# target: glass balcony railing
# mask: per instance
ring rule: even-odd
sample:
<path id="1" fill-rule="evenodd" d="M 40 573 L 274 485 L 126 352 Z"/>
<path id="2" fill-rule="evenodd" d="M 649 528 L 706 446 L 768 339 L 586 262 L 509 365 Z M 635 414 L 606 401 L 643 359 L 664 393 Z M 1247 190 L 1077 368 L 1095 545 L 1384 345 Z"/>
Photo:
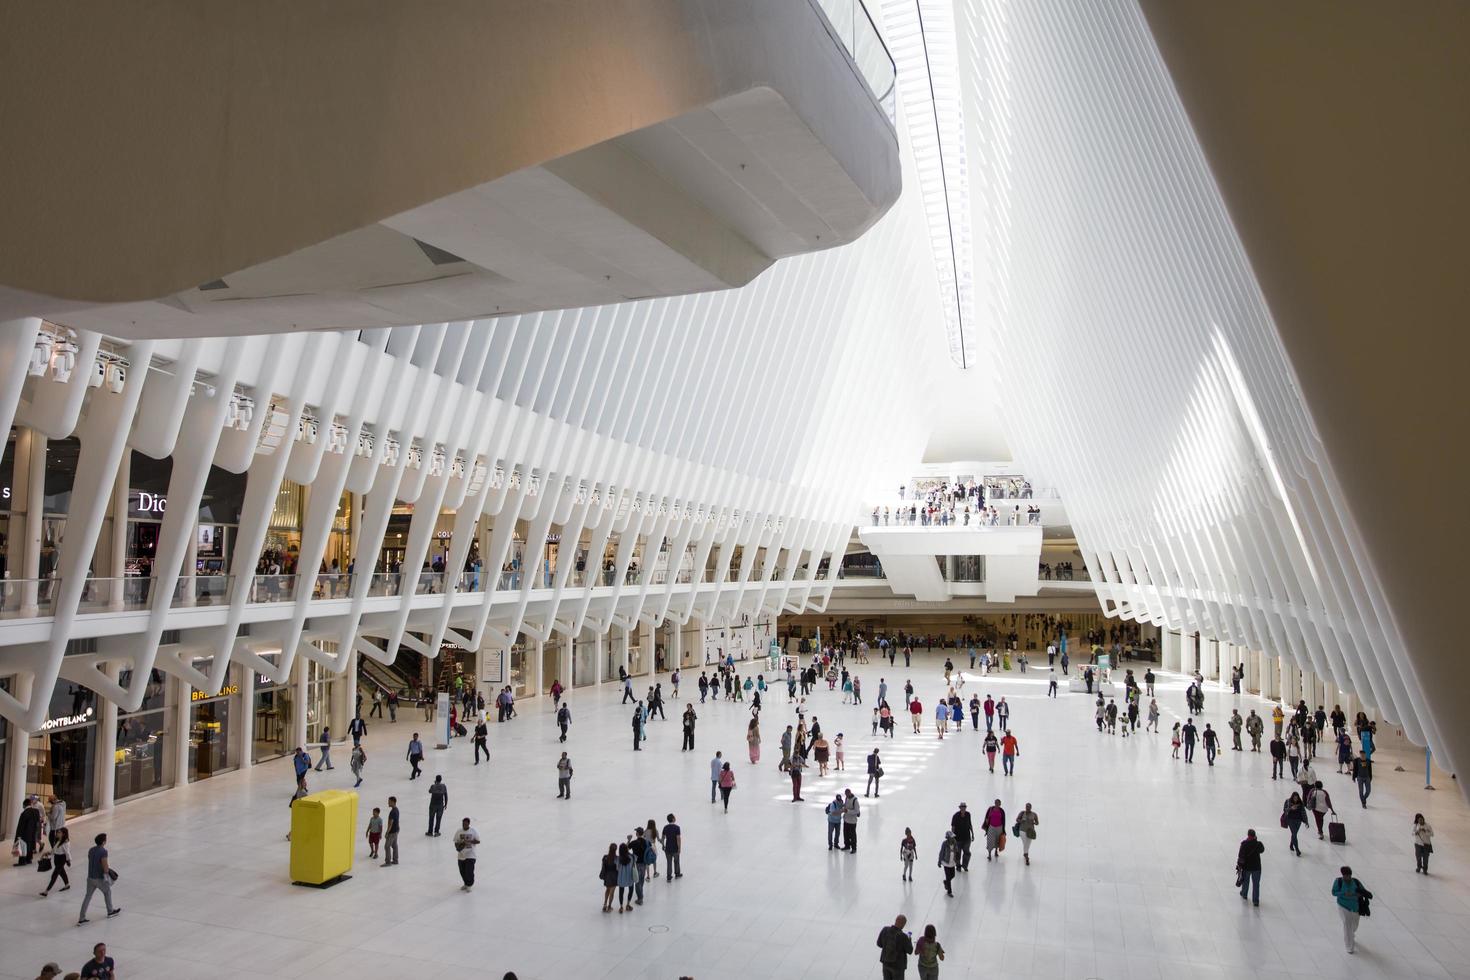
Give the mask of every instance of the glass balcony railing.
<path id="1" fill-rule="evenodd" d="M 845 47 L 871 91 L 892 123 L 896 120 L 896 67 L 878 29 L 863 0 L 814 0 L 824 13 L 834 32 Z"/>

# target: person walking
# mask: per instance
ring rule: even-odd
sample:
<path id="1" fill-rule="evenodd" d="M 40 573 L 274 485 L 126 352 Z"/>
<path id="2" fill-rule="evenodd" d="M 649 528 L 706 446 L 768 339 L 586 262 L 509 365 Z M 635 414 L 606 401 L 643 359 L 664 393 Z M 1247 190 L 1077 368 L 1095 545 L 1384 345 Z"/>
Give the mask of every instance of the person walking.
<path id="1" fill-rule="evenodd" d="M 1249 890 L 1253 906 L 1259 906 L 1259 892 L 1262 869 L 1261 856 L 1264 851 L 1264 845 L 1258 839 L 1254 829 L 1248 829 L 1245 839 L 1241 841 L 1238 850 L 1236 870 L 1242 900 L 1247 899 Z"/>
<path id="2" fill-rule="evenodd" d="M 793 729 L 792 725 L 787 725 L 785 730 L 780 739 L 780 746 L 782 759 L 778 767 L 779 770 L 786 771 L 789 767 L 794 740 Z"/>
<path id="3" fill-rule="evenodd" d="M 916 964 L 919 980 L 938 980 L 939 972 L 939 962 L 945 960 L 945 952 L 942 946 L 937 940 L 937 930 L 933 923 L 925 926 L 922 936 L 915 945 Z"/>
<path id="4" fill-rule="evenodd" d="M 682 740 L 681 751 L 693 751 L 695 746 L 695 731 L 697 715 L 691 703 L 686 703 L 686 707 L 682 715 Z"/>
<path id="5" fill-rule="evenodd" d="M 602 912 L 611 913 L 613 896 L 618 883 L 618 858 L 617 845 L 610 842 L 607 853 L 602 857 L 599 879 L 604 887 L 604 898 Z"/>
<path id="6" fill-rule="evenodd" d="M 1156 700 L 1151 698 L 1147 713 L 1147 722 L 1145 726 L 1145 731 L 1151 730 L 1157 734 L 1159 730 L 1160 709 Z"/>
<path id="7" fill-rule="evenodd" d="M 1251 740 L 1252 747 L 1251 752 L 1261 752 L 1261 741 L 1264 729 L 1264 722 L 1254 709 L 1251 709 L 1249 715 L 1245 721 L 1245 729 Z"/>
<path id="8" fill-rule="evenodd" d="M 903 869 L 900 880 L 912 881 L 912 869 L 917 856 L 917 843 L 910 828 L 906 827 L 904 837 L 900 843 L 900 859 Z M 841 799 L 839 795 L 838 799 L 839 803 Z"/>
<path id="9" fill-rule="evenodd" d="M 975 834 L 972 817 L 965 803 L 961 802 L 951 820 L 951 827 L 956 849 L 956 866 L 959 871 L 968 871 Z"/>
<path id="10" fill-rule="evenodd" d="M 557 708 L 555 717 L 559 732 L 559 742 L 563 743 L 567 740 L 568 729 L 572 720 L 569 702 L 564 702 Z M 485 727 L 482 723 L 476 727 L 476 739 L 480 740 L 480 730 Z M 479 744 L 477 740 L 476 760 L 478 761 Z M 488 749 L 485 753 L 488 762 Z"/>
<path id="11" fill-rule="evenodd" d="M 1413 841 L 1416 863 L 1416 873 L 1428 874 L 1428 868 L 1429 858 L 1433 851 L 1432 840 L 1434 832 L 1422 813 L 1415 813 L 1411 832 Z"/>
<path id="12" fill-rule="evenodd" d="M 788 766 L 788 772 L 791 778 L 793 795 L 792 802 L 803 802 L 805 798 L 801 797 L 802 773 L 806 766 L 805 756 L 800 753 L 794 753 Z"/>
<path id="13" fill-rule="evenodd" d="M 718 777 L 718 784 L 724 812 L 728 812 L 728 808 L 731 794 L 736 785 L 734 773 L 729 763 L 725 761 Z"/>
<path id="14" fill-rule="evenodd" d="M 758 717 L 752 717 L 747 727 L 747 739 L 750 763 L 754 765 L 759 763 L 761 740 Z"/>
<path id="15" fill-rule="evenodd" d="M 490 760 L 490 755 L 488 751 L 488 726 L 483 714 L 476 722 L 473 732 L 472 741 L 474 753 L 474 765 L 480 765 L 480 759 L 482 752 L 487 765 Z M 565 724 L 563 724 L 561 741 L 565 741 Z M 565 712 L 569 711 L 565 703 L 560 710 Z"/>
<path id="16" fill-rule="evenodd" d="M 1351 954 L 1356 952 L 1355 936 L 1362 915 L 1367 914 L 1372 894 L 1353 876 L 1350 866 L 1341 866 L 1340 876 L 1334 880 L 1331 891 L 1335 899 L 1342 920 L 1344 940 L 1347 952 Z"/>
<path id="17" fill-rule="evenodd" d="M 1198 732 L 1192 717 L 1187 717 L 1181 730 L 1184 748 L 1184 761 L 1188 764 L 1192 764 Z"/>
<path id="18" fill-rule="evenodd" d="M 363 772 L 366 761 L 366 754 L 361 744 L 359 743 L 353 746 L 349 758 L 349 767 L 355 778 L 354 789 L 363 783 Z"/>
<path id="19" fill-rule="evenodd" d="M 1272 739 L 1269 744 L 1269 751 L 1272 761 L 1272 780 L 1284 779 L 1287 754 L 1287 746 L 1283 739 L 1278 736 Z"/>
<path id="20" fill-rule="evenodd" d="M 949 706 L 941 699 L 936 702 L 935 717 L 935 726 L 938 739 L 942 740 L 945 736 L 948 730 L 950 714 Z"/>
<path id="21" fill-rule="evenodd" d="M 470 817 L 464 817 L 461 829 L 454 834 L 453 841 L 457 857 L 457 863 L 462 882 L 461 891 L 471 891 L 475 882 L 476 847 L 480 842 L 479 834 L 472 828 Z"/>
<path id="22" fill-rule="evenodd" d="M 666 883 L 671 883 L 673 879 L 682 877 L 681 853 L 682 847 L 682 831 L 672 812 L 666 816 L 666 822 L 661 833 L 666 865 Z"/>
<path id="23" fill-rule="evenodd" d="M 909 704 L 909 709 L 914 733 L 918 735 L 921 731 L 921 725 L 923 708 L 921 702 L 917 697 L 913 697 Z"/>
<path id="24" fill-rule="evenodd" d="M 995 757 L 999 750 L 999 741 L 992 730 L 987 730 L 982 742 L 982 748 L 987 758 L 989 772 L 994 773 Z"/>
<path id="25" fill-rule="evenodd" d="M 51 876 L 44 890 L 39 893 L 40 897 L 47 897 L 56 884 L 58 879 L 63 883 L 62 892 L 71 888 L 67 872 L 70 862 L 69 830 L 64 827 L 57 832 L 51 844 L 50 856 L 52 861 Z"/>
<path id="26" fill-rule="evenodd" d="M 864 796 L 868 796 L 870 790 L 875 798 L 880 796 L 881 782 L 883 771 L 879 751 L 876 747 L 867 757 L 866 761 L 867 767 L 867 783 Z"/>
<path id="27" fill-rule="evenodd" d="M 839 793 L 835 795 L 833 800 L 824 809 L 827 820 L 827 843 L 829 851 L 838 849 L 841 835 L 842 815 L 845 807 L 843 795 Z"/>
<path id="28" fill-rule="evenodd" d="M 1017 816 L 1014 830 L 1017 837 L 1021 840 L 1024 863 L 1029 866 L 1029 850 L 1037 835 L 1036 831 L 1039 824 L 1039 816 L 1033 809 L 1032 804 L 1028 802 L 1024 806 L 1023 811 Z"/>
<path id="29" fill-rule="evenodd" d="M 1352 780 L 1357 784 L 1361 807 L 1366 809 L 1366 801 L 1372 791 L 1372 764 L 1366 753 L 1360 751 L 1359 755 L 1352 761 L 1351 776 Z"/>
<path id="30" fill-rule="evenodd" d="M 556 766 L 557 771 L 558 799 L 571 799 L 570 786 L 573 774 L 573 768 L 566 751 L 562 751 Z"/>
<path id="31" fill-rule="evenodd" d="M 106 846 L 108 838 L 106 833 L 95 835 L 94 845 L 87 853 L 88 866 L 86 888 L 79 914 L 78 925 L 83 924 L 89 921 L 86 913 L 94 892 L 101 891 L 109 917 L 114 917 L 122 911 L 122 906 L 114 906 L 111 891 L 112 882 L 117 879 L 117 874 L 110 866 L 109 853 Z"/>
<path id="32" fill-rule="evenodd" d="M 424 754 L 422 744 L 419 738 L 419 733 L 414 732 L 407 746 L 406 758 L 411 766 L 410 780 L 418 778 L 421 774 L 421 766 Z"/>
<path id="33" fill-rule="evenodd" d="M 721 751 L 717 751 L 710 761 L 711 804 L 715 804 L 717 796 L 721 775 L 725 765 Z"/>
<path id="34" fill-rule="evenodd" d="M 880 963 L 882 970 L 882 980 L 902 980 L 907 968 L 908 958 L 913 952 L 913 944 L 905 929 L 907 922 L 906 916 L 900 914 L 895 919 L 893 924 L 883 928 L 878 935 L 876 944 L 880 949 Z"/>
<path id="35" fill-rule="evenodd" d="M 354 746 L 359 745 L 366 732 L 367 727 L 360 714 L 353 718 L 348 727 L 349 735 L 352 739 Z"/>
<path id="36" fill-rule="evenodd" d="M 1014 775 L 1015 760 L 1019 754 L 1018 742 L 1009 729 L 1005 729 L 1005 735 L 1001 741 L 1001 750 L 1003 771 L 1006 776 Z"/>
<path id="37" fill-rule="evenodd" d="M 1202 737 L 1203 742 L 1208 765 L 1212 767 L 1214 764 L 1218 747 L 1218 734 L 1212 729 L 1211 725 L 1207 721 Z"/>
<path id="38" fill-rule="evenodd" d="M 400 831 L 400 814 L 397 804 L 396 797 L 391 796 L 387 799 L 389 807 L 383 837 L 383 861 L 381 866 L 396 866 L 399 862 L 398 838 Z"/>
<path id="39" fill-rule="evenodd" d="M 1282 826 L 1290 831 L 1290 841 L 1289 850 L 1295 853 L 1300 857 L 1302 853 L 1299 846 L 1298 837 L 1300 829 L 1307 821 L 1307 811 L 1299 793 L 1293 792 L 1284 804 L 1282 815 Z"/>
<path id="40" fill-rule="evenodd" d="M 93 956 L 83 966 L 80 972 L 76 974 L 68 974 L 69 977 L 74 976 L 81 980 L 115 980 L 116 974 L 115 960 L 107 954 L 107 946 L 103 943 L 96 943 L 93 948 Z"/>
<path id="41" fill-rule="evenodd" d="M 1244 723 L 1244 720 L 1239 713 L 1238 709 L 1232 708 L 1232 713 L 1230 718 L 1227 723 L 1232 733 L 1232 751 L 1243 751 L 1242 741 L 1241 736 Z"/>
<path id="42" fill-rule="evenodd" d="M 1055 668 L 1050 668 L 1048 672 L 1048 681 L 1047 696 L 1055 699 L 1058 695 L 1058 685 L 1057 676 Z"/>
<path id="43" fill-rule="evenodd" d="M 857 828 L 860 815 L 860 804 L 857 798 L 850 788 L 844 791 L 844 807 L 842 816 L 843 824 L 843 836 L 844 850 L 854 855 L 857 851 Z"/>
<path id="44" fill-rule="evenodd" d="M 1320 780 L 1315 780 L 1304 795 L 1304 800 L 1315 821 L 1319 839 L 1324 839 L 1323 827 L 1326 815 L 1330 813 L 1336 817 L 1336 812 L 1329 794 Z"/>
<path id="45" fill-rule="evenodd" d="M 1001 800 L 997 798 L 992 806 L 988 808 L 982 819 L 982 825 L 986 838 L 987 861 L 998 858 L 1003 842 L 1006 819 L 1005 812 L 1001 805 Z"/>
<path id="46" fill-rule="evenodd" d="M 959 847 L 954 830 L 945 831 L 938 857 L 938 866 L 943 872 L 945 893 L 949 897 L 953 897 L 952 882 L 957 872 Z"/>
<path id="47" fill-rule="evenodd" d="M 48 807 L 46 817 L 47 840 L 54 847 L 61 831 L 66 827 L 67 813 L 65 802 L 54 794 L 48 797 Z"/>
<path id="48" fill-rule="evenodd" d="M 315 767 L 315 771 L 320 772 L 324 766 L 329 770 L 334 768 L 330 760 L 331 735 L 329 725 L 324 725 L 321 732 L 320 753 L 320 758 Z"/>

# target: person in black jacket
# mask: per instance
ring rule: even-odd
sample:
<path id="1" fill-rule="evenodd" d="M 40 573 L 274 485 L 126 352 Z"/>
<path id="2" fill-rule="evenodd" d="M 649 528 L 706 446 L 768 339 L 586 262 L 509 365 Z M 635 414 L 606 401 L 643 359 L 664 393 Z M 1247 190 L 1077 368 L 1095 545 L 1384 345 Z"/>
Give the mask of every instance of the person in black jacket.
<path id="1" fill-rule="evenodd" d="M 958 850 L 957 863 L 959 871 L 967 871 L 970 862 L 972 845 L 975 838 L 972 818 L 965 803 L 958 804 L 958 811 L 952 816 L 951 824 Z"/>
<path id="2" fill-rule="evenodd" d="M 27 798 L 18 819 L 14 841 L 21 843 L 23 852 L 19 856 L 15 866 L 30 865 L 35 857 L 41 840 L 42 812 L 38 797 L 31 796 Z"/>
<path id="3" fill-rule="evenodd" d="M 1262 867 L 1261 858 L 1265 846 L 1257 839 L 1256 832 L 1249 828 L 1245 839 L 1239 845 L 1237 861 L 1237 871 L 1240 884 L 1240 894 L 1243 900 L 1247 899 L 1249 889 L 1253 905 L 1259 906 L 1259 890 Z"/>
<path id="4" fill-rule="evenodd" d="M 902 980 L 907 967 L 908 957 L 913 951 L 912 940 L 905 931 L 907 917 L 899 914 L 892 925 L 886 926 L 879 933 L 876 944 L 880 949 L 880 962 L 883 980 Z"/>

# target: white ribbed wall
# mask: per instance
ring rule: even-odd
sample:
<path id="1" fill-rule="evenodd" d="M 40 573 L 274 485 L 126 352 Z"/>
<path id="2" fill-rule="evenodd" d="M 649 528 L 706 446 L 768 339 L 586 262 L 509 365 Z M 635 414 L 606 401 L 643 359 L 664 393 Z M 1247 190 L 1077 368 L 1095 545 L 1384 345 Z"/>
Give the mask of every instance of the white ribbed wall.
<path id="1" fill-rule="evenodd" d="M 1399 634 L 1319 442 L 1263 296 L 1175 90 L 1134 0 L 1081 0 L 1067 4 L 1026 0 L 962 0 L 957 4 L 960 56 L 966 90 L 980 305 L 995 354 L 995 375 L 976 380 L 1000 385 L 1009 437 L 1030 478 L 1060 488 L 1100 597 L 1116 614 L 1267 651 L 1351 691 L 1405 728 L 1410 738 L 1442 748 Z"/>

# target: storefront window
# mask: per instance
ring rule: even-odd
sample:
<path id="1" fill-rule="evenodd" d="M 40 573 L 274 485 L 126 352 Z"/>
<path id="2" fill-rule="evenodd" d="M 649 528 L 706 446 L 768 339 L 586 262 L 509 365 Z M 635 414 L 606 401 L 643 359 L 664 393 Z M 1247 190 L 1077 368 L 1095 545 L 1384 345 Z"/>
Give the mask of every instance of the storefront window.
<path id="1" fill-rule="evenodd" d="M 138 711 L 119 714 L 117 725 L 117 742 L 114 759 L 115 779 L 114 799 L 119 801 L 135 795 L 166 787 L 171 784 L 172 776 L 171 758 L 173 741 L 168 736 L 169 711 L 168 684 L 162 673 L 154 669 L 149 676 L 144 699 Z M 133 682 L 132 671 L 122 671 L 119 684 L 130 689 Z"/>
<path id="2" fill-rule="evenodd" d="M 591 639 L 575 641 L 573 651 L 573 674 L 572 685 L 577 687 L 590 685 L 595 682 L 596 661 L 596 641 Z"/>
<path id="3" fill-rule="evenodd" d="M 236 768 L 235 758 L 231 750 L 231 712 L 238 693 L 238 686 L 228 685 L 219 697 L 196 700 L 191 706 L 189 742 L 189 781 L 195 781 Z"/>
<path id="4" fill-rule="evenodd" d="M 257 763 L 280 757 L 288 753 L 293 747 L 287 744 L 291 727 L 291 693 L 289 685 L 273 683 L 270 679 L 262 675 L 257 675 L 257 686 L 254 699 L 253 716 L 253 761 Z"/>
<path id="5" fill-rule="evenodd" d="M 40 731 L 31 736 L 27 754 L 27 792 L 45 798 L 54 795 L 65 801 L 68 814 L 80 814 L 96 809 L 95 786 L 97 731 L 97 699 L 94 691 L 77 684 L 58 683 L 52 696 L 49 714 Z"/>
<path id="6" fill-rule="evenodd" d="M 308 663 L 307 741 L 313 743 L 321 741 L 321 730 L 324 725 L 334 728 L 336 738 L 345 734 L 347 720 L 336 716 L 333 699 L 339 680 L 322 665 L 313 661 Z"/>

